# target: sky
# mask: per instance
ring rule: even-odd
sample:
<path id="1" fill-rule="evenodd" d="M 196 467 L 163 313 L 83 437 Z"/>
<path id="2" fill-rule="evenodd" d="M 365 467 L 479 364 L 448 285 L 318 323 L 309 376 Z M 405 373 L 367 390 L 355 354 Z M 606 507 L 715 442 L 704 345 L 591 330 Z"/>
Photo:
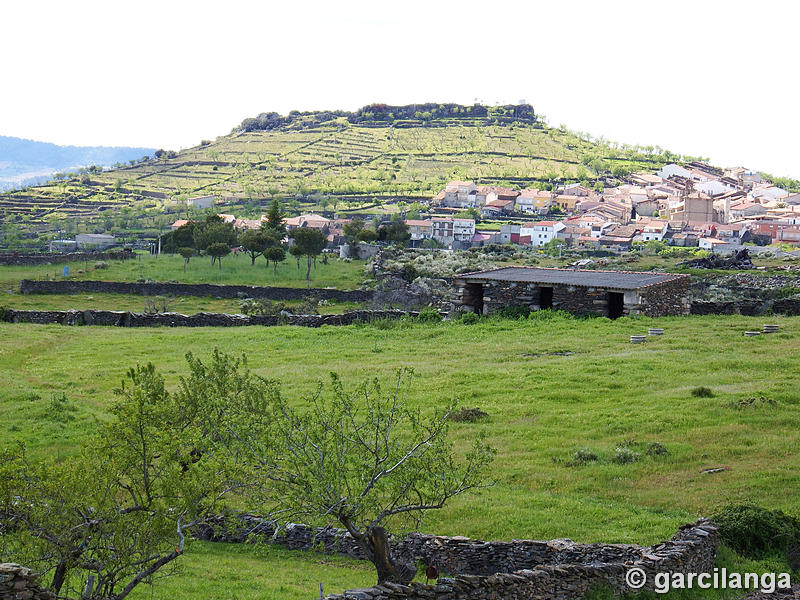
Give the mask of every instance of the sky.
<path id="1" fill-rule="evenodd" d="M 800 21 L 800 3 L 793 0 L 692 0 L 437 1 L 367 2 L 354 0 L 277 2 L 152 0 L 130 2 L 75 0 L 8 0 L 0 5 L 0 134 L 73 145 L 118 145 L 179 149 L 226 134 L 245 118 L 261 112 L 326 109 L 354 110 L 369 103 L 480 102 L 485 104 L 527 102 L 551 124 L 630 144 L 657 145 L 680 153 L 705 156 L 718 166 L 746 166 L 776 175 L 800 178 L 800 136 L 797 26 Z"/>

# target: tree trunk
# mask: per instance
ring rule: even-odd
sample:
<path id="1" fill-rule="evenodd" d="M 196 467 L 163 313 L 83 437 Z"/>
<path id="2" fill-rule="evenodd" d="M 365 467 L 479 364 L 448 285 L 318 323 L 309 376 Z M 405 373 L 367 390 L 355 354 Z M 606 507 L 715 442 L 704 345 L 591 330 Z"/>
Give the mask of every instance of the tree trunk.
<path id="1" fill-rule="evenodd" d="M 184 265 L 183 271 L 185 274 L 187 266 L 188 262 L 189 261 L 185 260 Z"/>
<path id="2" fill-rule="evenodd" d="M 255 262 L 257 255 L 253 254 L 251 254 L 251 265 L 252 267 L 255 263 Z"/>
<path id="3" fill-rule="evenodd" d="M 67 565 L 65 560 L 61 560 L 58 564 L 55 570 L 50 588 L 56 595 L 58 595 L 64 583 L 67 571 Z"/>
<path id="4" fill-rule="evenodd" d="M 278 261 L 273 261 L 273 272 L 274 276 L 277 276 L 277 267 Z"/>
<path id="5" fill-rule="evenodd" d="M 382 527 L 377 526 L 370 529 L 362 542 L 368 545 L 367 555 L 373 563 L 377 571 L 379 584 L 386 582 L 390 582 L 408 585 L 416 575 L 416 569 L 413 565 L 404 563 L 398 564 L 393 557 L 391 551 L 386 530 Z"/>
<path id="6" fill-rule="evenodd" d="M 219 268 L 221 271 L 221 257 L 218 257 L 217 259 Z"/>
<path id="7" fill-rule="evenodd" d="M 312 262 L 312 258 L 311 255 L 308 255 L 307 260 L 307 264 L 306 281 L 310 280 L 310 274 Z"/>

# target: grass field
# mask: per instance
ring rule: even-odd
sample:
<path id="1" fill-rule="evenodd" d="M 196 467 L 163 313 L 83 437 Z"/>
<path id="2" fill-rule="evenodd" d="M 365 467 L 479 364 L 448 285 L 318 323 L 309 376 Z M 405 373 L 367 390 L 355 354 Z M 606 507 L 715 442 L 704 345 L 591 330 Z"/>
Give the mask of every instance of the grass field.
<path id="1" fill-rule="evenodd" d="M 769 317 L 781 325 L 781 334 L 745 339 L 743 330 L 759 328 L 764 319 L 733 316 L 647 319 L 487 320 L 476 325 L 403 323 L 311 329 L 287 327 L 226 329 L 122 329 L 0 324 L 0 443 L 25 440 L 34 455 L 67 456 L 98 418 L 105 420 L 112 393 L 128 367 L 152 360 L 173 386 L 185 369 L 183 354 L 189 349 L 203 358 L 216 346 L 227 352 L 246 352 L 253 370 L 282 381 L 285 395 L 299 401 L 333 370 L 350 386 L 371 375 L 388 382 L 397 366 L 413 366 L 416 372 L 414 401 L 427 408 L 456 397 L 462 406 L 481 408 L 490 415 L 480 423 L 453 423 L 452 432 L 458 448 L 465 448 L 476 432 L 483 429 L 499 451 L 492 473 L 495 486 L 457 499 L 429 517 L 423 531 L 490 539 L 569 537 L 578 541 L 651 543 L 672 535 L 678 526 L 730 502 L 750 502 L 797 513 L 800 405 L 795 366 L 800 356 L 800 318 Z M 227 548 L 201 544 L 202 552 L 185 567 L 206 570 L 229 557 Z M 256 598 L 246 582 L 228 584 L 221 580 L 209 598 Z M 655 325 L 665 328 L 665 335 L 640 346 L 628 343 L 628 336 Z M 152 592 L 154 598 L 172 598 L 174 588 L 197 584 L 182 577 L 167 580 Z M 642 456 L 636 463 L 617 464 L 613 458 L 623 446 Z M 600 460 L 573 465 L 573 453 L 584 447 L 597 454 Z M 362 586 L 361 575 L 343 567 L 343 587 Z M 272 563 L 240 558 L 255 573 L 272 572 Z M 669 454 L 649 456 L 646 451 L 654 441 L 663 445 Z M 315 574 L 317 558 L 302 558 L 299 563 Z M 714 396 L 694 397 L 692 389 L 707 386 Z M 309 593 L 287 591 L 284 597 L 309 598 L 317 593 Z M 702 470 L 726 466 L 726 471 L 705 475 Z M 275 585 L 288 585 L 293 576 L 280 577 Z"/>
<path id="2" fill-rule="evenodd" d="M 207 257 L 193 257 L 183 273 L 184 260 L 178 255 L 163 254 L 159 256 L 139 254 L 136 259 L 105 261 L 106 268 L 95 269 L 96 261 L 82 261 L 65 264 L 69 267 L 68 279 L 85 280 L 134 281 L 147 279 L 163 282 L 229 284 L 292 287 L 336 287 L 340 289 L 356 289 L 366 278 L 364 267 L 365 261 L 346 261 L 331 257 L 326 265 L 320 259 L 312 268 L 310 281 L 305 280 L 306 264 L 303 258 L 299 270 L 294 258 L 279 264 L 276 276 L 271 265 L 267 269 L 263 259 L 257 260 L 253 266 L 249 257 L 243 254 L 223 258 L 221 270 L 217 265 L 212 267 Z M 20 279 L 63 279 L 64 264 L 27 266 L 0 266 L 0 291 L 17 290 Z"/>

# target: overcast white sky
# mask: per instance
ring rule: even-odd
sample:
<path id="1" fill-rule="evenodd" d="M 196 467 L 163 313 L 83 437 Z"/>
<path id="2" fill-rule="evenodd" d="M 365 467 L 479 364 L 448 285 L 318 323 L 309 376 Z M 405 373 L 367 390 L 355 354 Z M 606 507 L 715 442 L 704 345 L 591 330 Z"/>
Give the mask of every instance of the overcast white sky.
<path id="1" fill-rule="evenodd" d="M 558 0 L 546 1 L 440 2 L 436 0 L 281 2 L 138 0 L 134 2 L 3 0 L 0 11 L 0 134 L 65 144 L 90 145 L 124 145 L 176 149 L 227 133 L 244 118 L 268 111 L 354 109 L 372 102 L 399 104 L 419 102 L 512 103 L 524 98 L 551 122 L 621 142 L 656 145 L 683 153 L 709 156 L 715 164 L 745 166 L 800 179 L 799 47 L 800 3 L 793 0 L 726 1 Z"/>

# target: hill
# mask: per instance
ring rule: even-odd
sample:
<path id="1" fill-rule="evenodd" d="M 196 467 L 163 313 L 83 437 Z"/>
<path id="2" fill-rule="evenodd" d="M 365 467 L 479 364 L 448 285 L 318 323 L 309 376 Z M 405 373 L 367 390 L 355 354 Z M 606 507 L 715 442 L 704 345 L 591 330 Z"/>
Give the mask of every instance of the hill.
<path id="1" fill-rule="evenodd" d="M 449 179 L 474 179 L 488 185 L 545 187 L 572 181 L 594 182 L 640 169 L 651 170 L 681 157 L 656 147 L 630 147 L 544 124 L 528 104 L 491 107 L 429 104 L 402 106 L 375 104 L 356 111 L 291 112 L 287 117 L 270 112 L 246 119 L 229 134 L 179 152 L 157 151 L 152 159 L 124 167 L 1 195 L 0 212 L 40 220 L 49 217 L 90 217 L 116 206 L 132 206 L 152 213 L 179 212 L 191 195 L 212 193 L 240 206 L 237 214 L 257 213 L 274 195 L 289 201 L 289 210 L 302 210 L 317 206 L 398 198 L 410 200 L 432 197 Z"/>
<path id="2" fill-rule="evenodd" d="M 95 165 L 101 167 L 127 163 L 132 159 L 139 159 L 146 155 L 152 155 L 155 150 L 146 148 L 90 146 L 65 146 L 7 136 L 0 136 L 0 190 L 23 186 L 48 180 L 57 172 Z"/>

